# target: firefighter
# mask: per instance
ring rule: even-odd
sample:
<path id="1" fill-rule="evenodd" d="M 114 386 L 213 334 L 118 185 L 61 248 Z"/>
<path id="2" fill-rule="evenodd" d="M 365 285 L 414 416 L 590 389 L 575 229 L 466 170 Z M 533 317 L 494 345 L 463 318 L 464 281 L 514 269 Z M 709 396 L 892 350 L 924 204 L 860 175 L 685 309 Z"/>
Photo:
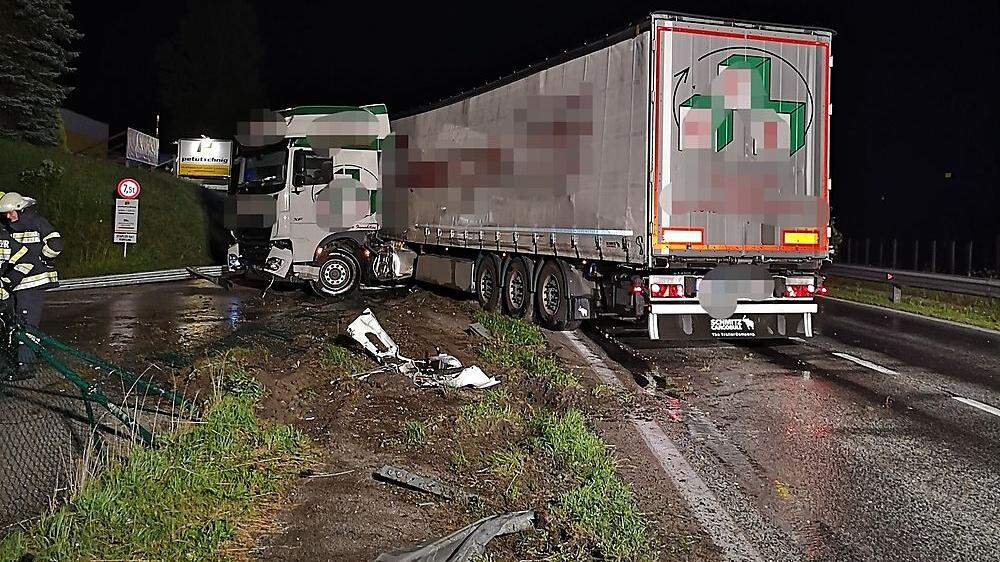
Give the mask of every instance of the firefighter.
<path id="1" fill-rule="evenodd" d="M 38 327 L 42 317 L 45 289 L 58 285 L 58 274 L 51 261 L 61 253 L 63 246 L 60 235 L 45 218 L 38 214 L 33 207 L 35 200 L 15 192 L 9 192 L 0 197 L 0 211 L 6 218 L 11 238 L 22 245 L 26 252 L 7 272 L 14 295 L 17 319 L 23 324 Z M 23 344 L 18 347 L 18 375 L 22 377 L 30 376 L 36 359 L 34 352 Z"/>

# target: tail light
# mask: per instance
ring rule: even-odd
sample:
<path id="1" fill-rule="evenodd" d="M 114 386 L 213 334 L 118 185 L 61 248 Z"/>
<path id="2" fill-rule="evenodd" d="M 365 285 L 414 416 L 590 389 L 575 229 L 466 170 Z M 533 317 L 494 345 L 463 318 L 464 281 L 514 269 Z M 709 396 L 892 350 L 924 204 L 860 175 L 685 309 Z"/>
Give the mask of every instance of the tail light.
<path id="1" fill-rule="evenodd" d="M 785 296 L 792 298 L 806 298 L 814 296 L 817 292 L 816 278 L 812 277 L 790 277 L 785 280 Z M 825 286 L 823 289 L 825 295 Z"/>
<path id="2" fill-rule="evenodd" d="M 816 294 L 821 296 L 825 296 L 828 294 L 828 290 L 825 286 L 821 284 L 816 289 Z"/>
<path id="3" fill-rule="evenodd" d="M 680 298 L 685 297 L 685 293 L 684 276 L 651 276 L 649 280 L 649 293 L 652 298 Z"/>

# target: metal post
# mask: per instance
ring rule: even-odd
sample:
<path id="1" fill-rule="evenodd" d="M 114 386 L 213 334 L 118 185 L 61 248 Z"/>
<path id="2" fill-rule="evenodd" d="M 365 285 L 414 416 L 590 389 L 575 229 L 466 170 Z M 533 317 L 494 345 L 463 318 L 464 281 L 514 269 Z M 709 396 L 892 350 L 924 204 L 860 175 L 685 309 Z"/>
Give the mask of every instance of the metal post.
<path id="1" fill-rule="evenodd" d="M 878 262 L 878 266 L 883 267 L 885 262 L 884 261 L 884 242 L 882 238 L 879 239 Z"/>
<path id="2" fill-rule="evenodd" d="M 919 262 L 919 239 L 915 239 L 914 242 L 913 266 L 913 270 L 916 271 L 920 269 Z"/>
<path id="3" fill-rule="evenodd" d="M 897 304 L 901 302 L 901 287 L 895 284 L 891 286 L 891 290 L 890 299 L 892 303 L 897 303 Z"/>
<path id="4" fill-rule="evenodd" d="M 968 277 L 971 277 L 974 269 L 973 264 L 973 240 L 969 240 L 967 247 L 967 259 L 966 266 L 967 264 L 967 269 L 966 273 Z"/>
<path id="5" fill-rule="evenodd" d="M 932 240 L 931 245 L 931 254 L 930 269 L 931 273 L 936 272 L 936 257 L 937 251 L 936 240 Z"/>
<path id="6" fill-rule="evenodd" d="M 956 241 L 952 240 L 949 247 L 949 270 L 950 274 L 956 274 Z"/>
<path id="7" fill-rule="evenodd" d="M 846 238 L 846 249 L 847 253 L 846 258 L 846 262 L 850 264 L 853 263 L 853 240 L 850 238 Z M 1000 238 L 998 238 L 998 248 L 1000 248 Z M 1000 256 L 1000 249 L 998 249 L 998 256 Z"/>
<path id="8" fill-rule="evenodd" d="M 892 239 L 891 254 L 891 267 L 895 270 L 898 265 L 897 257 L 898 259 L 898 239 Z"/>
<path id="9" fill-rule="evenodd" d="M 864 252 L 864 263 L 863 265 L 867 266 L 871 265 L 870 256 L 870 239 L 866 237 L 865 239 Z"/>

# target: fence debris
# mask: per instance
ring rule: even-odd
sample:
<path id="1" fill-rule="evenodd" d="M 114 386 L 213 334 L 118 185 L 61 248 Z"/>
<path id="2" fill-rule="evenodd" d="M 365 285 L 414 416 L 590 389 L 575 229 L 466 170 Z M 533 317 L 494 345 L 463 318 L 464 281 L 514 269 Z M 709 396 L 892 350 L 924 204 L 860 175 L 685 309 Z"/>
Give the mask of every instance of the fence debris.
<path id="1" fill-rule="evenodd" d="M 491 516 L 480 520 L 447 536 L 425 545 L 383 554 L 376 558 L 376 562 L 463 562 L 483 552 L 485 545 L 495 537 L 534 528 L 535 511 L 528 510 Z"/>
<path id="2" fill-rule="evenodd" d="M 472 496 L 454 487 L 445 484 L 436 479 L 420 475 L 401 468 L 388 465 L 383 465 L 374 475 L 376 479 L 435 495 L 449 500 L 454 499 L 469 500 Z"/>

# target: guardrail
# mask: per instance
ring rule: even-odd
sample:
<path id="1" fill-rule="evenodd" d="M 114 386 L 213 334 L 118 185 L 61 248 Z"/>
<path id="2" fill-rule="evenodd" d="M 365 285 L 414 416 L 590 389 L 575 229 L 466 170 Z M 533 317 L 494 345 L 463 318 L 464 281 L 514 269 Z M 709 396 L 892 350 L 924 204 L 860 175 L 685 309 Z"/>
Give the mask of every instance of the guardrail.
<path id="1" fill-rule="evenodd" d="M 891 284 L 894 288 L 908 287 L 934 290 L 969 295 L 1000 298 L 1000 280 L 975 278 L 953 275 L 919 272 L 915 271 L 836 264 L 829 264 L 823 267 L 822 273 L 830 275 Z"/>
<path id="2" fill-rule="evenodd" d="M 83 278 L 63 279 L 58 286 L 49 291 L 60 291 L 101 288 L 186 280 L 197 278 L 184 268 L 176 269 L 132 273 Z M 208 276 L 221 276 L 222 266 L 203 266 L 192 268 Z"/>

